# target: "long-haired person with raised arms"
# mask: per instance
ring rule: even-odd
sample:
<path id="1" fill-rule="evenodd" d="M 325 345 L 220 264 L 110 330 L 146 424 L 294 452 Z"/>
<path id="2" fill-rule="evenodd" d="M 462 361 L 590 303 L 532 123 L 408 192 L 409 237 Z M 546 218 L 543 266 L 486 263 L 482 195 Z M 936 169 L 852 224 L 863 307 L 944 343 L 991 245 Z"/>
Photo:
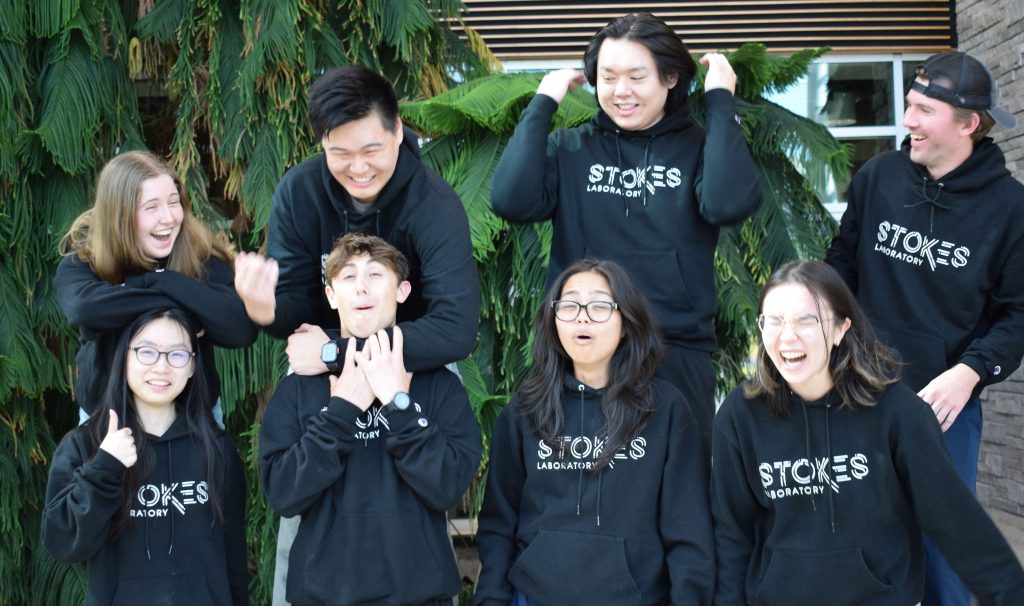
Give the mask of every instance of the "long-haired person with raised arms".
<path id="1" fill-rule="evenodd" d="M 66 563 L 87 562 L 86 605 L 168 604 L 201 605 L 248 605 L 245 529 L 245 482 L 243 468 L 233 442 L 214 420 L 203 370 L 208 362 L 184 313 L 178 310 L 159 310 L 143 315 L 127 327 L 113 350 L 104 393 L 86 423 L 73 429 L 59 444 L 52 459 L 41 526 L 41 543 L 50 554 Z"/>
<path id="2" fill-rule="evenodd" d="M 535 330 L 533 370 L 496 422 L 491 443 L 490 466 L 477 537 L 482 565 L 473 605 L 523 606 L 581 604 L 590 606 L 710 604 L 714 578 L 712 532 L 707 489 L 707 460 L 693 413 L 677 388 L 653 376 L 662 350 L 654 323 L 643 296 L 624 270 L 612 261 L 581 259 L 558 275 L 538 313 Z"/>
<path id="3" fill-rule="evenodd" d="M 214 235 L 195 215 L 176 175 L 152 153 L 132 150 L 113 157 L 103 168 L 97 181 L 94 205 L 77 218 L 59 245 L 63 256 L 53 281 L 57 300 L 69 323 L 81 331 L 74 396 L 82 410 L 89 414 L 99 405 L 104 384 L 121 331 L 139 315 L 156 309 L 177 308 L 188 312 L 200 326 L 199 346 L 207 360 L 205 380 L 212 406 L 219 396 L 219 380 L 214 363 L 213 346 L 245 347 L 254 343 L 257 333 L 234 287 L 233 252 L 225 240 Z"/>
<path id="4" fill-rule="evenodd" d="M 893 352 L 881 344 L 846 284 L 831 266 L 815 261 L 798 261 L 779 267 L 762 290 L 757 321 L 761 332 L 754 377 L 729 395 L 716 416 L 713 444 L 712 507 L 714 512 L 717 580 L 715 605 L 913 606 L 921 600 L 924 589 L 923 530 L 935 541 L 982 605 L 1024 605 L 1024 572 L 1004 538 L 958 476 L 933 412 L 910 388 L 898 381 L 900 366 Z"/>

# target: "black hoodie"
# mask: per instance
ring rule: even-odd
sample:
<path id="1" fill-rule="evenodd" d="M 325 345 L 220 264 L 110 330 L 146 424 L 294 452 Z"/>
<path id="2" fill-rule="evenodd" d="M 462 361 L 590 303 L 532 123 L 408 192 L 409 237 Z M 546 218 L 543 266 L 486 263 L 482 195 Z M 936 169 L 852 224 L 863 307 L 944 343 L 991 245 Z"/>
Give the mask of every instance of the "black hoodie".
<path id="1" fill-rule="evenodd" d="M 1003 380 L 1017 368 L 1024 354 L 1024 186 L 1009 175 L 1002 152 L 988 137 L 976 145 L 969 159 L 939 180 L 931 179 L 926 168 L 910 161 L 908 140 L 901 150 L 878 155 L 857 172 L 848 191 L 848 206 L 826 259 L 844 277 L 882 338 L 899 351 L 906 363 L 904 379 L 915 392 L 955 364 L 965 363 L 982 377 L 973 395 L 977 395 L 983 386 Z"/>
<path id="2" fill-rule="evenodd" d="M 337 238 L 352 231 L 377 235 L 402 252 L 409 264 L 412 293 L 398 309 L 398 322 L 405 336 L 405 363 L 408 371 L 428 370 L 467 357 L 475 342 L 480 306 L 479 286 L 466 213 L 458 196 L 449 185 L 421 161 L 415 132 L 405 129 L 394 174 L 381 191 L 376 202 L 364 212 L 356 212 L 352 199 L 329 171 L 324 156 L 312 157 L 289 170 L 279 183 L 273 199 L 267 239 L 267 255 L 277 260 L 280 270 L 275 321 L 265 329 L 276 337 L 286 338 L 303 322 L 337 329 L 339 316 L 329 306 L 324 291 L 323 268 Z"/>
<path id="3" fill-rule="evenodd" d="M 629 272 L 649 301 L 668 342 L 710 352 L 716 348 L 714 319 L 717 302 L 713 262 L 720 226 L 741 222 L 757 209 L 761 200 L 760 178 L 738 125 L 733 97 L 726 89 L 706 93 L 707 131 L 693 124 L 687 107 L 665 117 L 649 129 L 622 132 L 602 110 L 585 126 L 548 133 L 558 104 L 545 94 L 536 95 L 524 112 L 498 164 L 492 184 L 492 204 L 495 214 L 514 222 L 553 221 L 554 230 L 548 274 L 548 286 L 571 263 L 586 256 L 615 260 Z"/>
<path id="4" fill-rule="evenodd" d="M 500 414 L 493 432 L 487 485 L 477 536 L 482 568 L 473 602 L 477 606 L 506 606 L 514 588 L 535 602 L 546 605 L 581 604 L 600 606 L 697 605 L 710 603 L 714 579 L 712 534 L 707 485 L 707 461 L 693 414 L 680 393 L 668 383 L 654 379 L 656 409 L 646 427 L 614 456 L 610 466 L 595 474 L 587 471 L 602 448 L 604 419 L 601 393 L 567 375 L 563 382 L 564 435 L 558 448 L 546 444 L 534 433 L 517 397 Z"/>
<path id="5" fill-rule="evenodd" d="M 1024 572 L 1004 538 L 957 474 L 934 414 L 905 384 L 892 384 L 873 407 L 840 408 L 832 391 L 819 401 L 806 402 L 791 394 L 789 415 L 776 416 L 762 398 L 746 399 L 740 386 L 727 397 L 716 417 L 713 441 L 712 501 L 715 523 L 717 587 L 715 605 L 854 606 L 907 606 L 920 602 L 923 592 L 922 530 L 934 541 L 982 605 L 1024 605 Z"/>
<path id="6" fill-rule="evenodd" d="M 58 560 L 69 564 L 87 561 L 88 577 L 85 605 L 166 605 L 213 606 L 248 604 L 248 581 L 245 536 L 245 479 L 242 465 L 232 440 L 222 432 L 220 438 L 225 460 L 219 490 L 224 523 L 217 522 L 208 500 L 209 484 L 196 446 L 189 436 L 185 417 L 181 414 L 161 437 L 147 435 L 148 444 L 155 454 L 154 468 L 142 481 L 133 501 L 130 526 L 112 543 L 108 537 L 113 517 L 123 501 L 122 478 L 126 467 L 112 455 L 98 448 L 92 458 L 88 423 L 73 429 L 62 441 L 53 455 L 41 525 L 41 544 Z"/>
<path id="7" fill-rule="evenodd" d="M 447 531 L 446 510 L 457 504 L 477 471 L 481 455 L 479 430 L 463 387 L 453 373 L 443 369 L 414 374 L 409 393 L 414 404 L 406 410 L 384 414 L 376 401 L 366 413 L 342 398 L 330 397 L 329 375 L 309 376 L 290 375 L 281 382 L 268 407 L 260 429 L 260 475 L 265 496 L 275 511 L 285 516 L 303 516 L 288 559 L 287 600 L 294 604 L 349 605 L 420 604 L 457 595 L 461 585 Z"/>
<path id="8" fill-rule="evenodd" d="M 213 346 L 237 348 L 252 345 L 258 332 L 247 316 L 243 303 L 235 291 L 233 268 L 226 262 L 212 255 L 207 262 L 204 279 L 198 280 L 171 270 L 150 271 L 126 277 L 122 285 L 113 285 L 99 278 L 86 263 L 73 254 L 64 257 L 59 264 L 54 279 L 56 298 L 70 325 L 81 329 L 80 349 L 76 357 L 78 377 L 75 387 L 75 397 L 80 407 L 91 413 L 102 398 L 106 380 L 122 330 L 142 314 L 159 309 L 176 308 L 187 312 L 205 332 L 198 340 L 202 356 L 212 362 L 206 365 L 206 380 L 210 389 L 209 402 L 216 402 L 221 390 L 214 359 Z"/>

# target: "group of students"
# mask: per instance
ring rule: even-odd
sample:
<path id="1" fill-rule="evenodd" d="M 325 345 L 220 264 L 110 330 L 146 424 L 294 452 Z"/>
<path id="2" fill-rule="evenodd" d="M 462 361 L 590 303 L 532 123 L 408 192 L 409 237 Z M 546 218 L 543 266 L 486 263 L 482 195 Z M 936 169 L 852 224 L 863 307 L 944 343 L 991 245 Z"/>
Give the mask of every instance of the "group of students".
<path id="1" fill-rule="evenodd" d="M 563 69 L 545 76 L 503 154 L 492 187 L 493 210 L 513 222 L 552 220 L 554 227 L 548 283 L 534 325 L 532 371 L 496 421 L 477 538 L 482 566 L 473 605 L 654 604 L 916 604 L 924 596 L 925 559 L 922 534 L 927 534 L 982 604 L 1024 604 L 1024 570 L 951 461 L 943 432 L 955 419 L 937 387 L 901 383 L 901 365 L 858 303 L 880 270 L 853 272 L 876 226 L 847 215 L 829 263 L 798 260 L 776 270 L 760 294 L 755 374 L 714 410 L 714 253 L 719 227 L 745 220 L 760 204 L 760 181 L 736 117 L 734 73 L 722 54 L 704 56 L 707 124 L 695 126 L 686 102 L 696 66 L 678 35 L 655 16 L 631 13 L 597 32 L 584 56 L 584 73 Z M 292 373 L 279 384 L 260 423 L 259 474 L 265 497 L 282 518 L 275 603 L 448 605 L 461 588 L 445 520 L 475 476 L 481 456 L 479 430 L 460 379 L 442 366 L 468 355 L 476 332 L 480 299 L 466 216 L 453 190 L 420 160 L 415 134 L 402 127 L 394 94 L 385 79 L 362 67 L 327 71 L 309 92 L 310 123 L 325 152 L 287 171 L 274 196 L 266 254 L 235 254 L 196 219 L 173 173 L 147 152 L 129 152 L 113 158 L 99 175 L 95 204 L 74 223 L 54 283 L 62 309 L 83 334 L 75 396 L 89 418 L 65 437 L 53 457 L 42 524 L 42 545 L 61 561 L 88 562 L 87 604 L 246 604 L 245 483 L 236 448 L 217 417 L 219 391 L 212 347 L 246 347 L 261 329 L 286 338 Z M 998 296 L 978 296 L 987 318 L 971 335 L 967 365 L 987 383 L 1020 362 L 1016 316 L 1024 303 L 1013 277 L 995 271 L 986 276 Z M 901 206 L 898 227 L 931 221 L 962 191 L 931 171 L 947 132 L 916 125 L 900 160 L 924 169 L 907 168 L 928 203 Z M 1001 181 L 1012 226 L 938 259 L 1014 267 L 1024 250 L 1010 245 L 1024 205 L 1020 189 Z M 550 133 L 551 118 L 568 89 L 585 81 L 594 86 L 600 112 L 584 126 Z M 931 85 L 921 71 L 906 120 L 927 112 L 965 73 L 942 78 L 934 62 Z M 991 98 L 968 115 L 1002 115 Z M 992 325 L 999 328 L 994 349 L 982 346 Z"/>

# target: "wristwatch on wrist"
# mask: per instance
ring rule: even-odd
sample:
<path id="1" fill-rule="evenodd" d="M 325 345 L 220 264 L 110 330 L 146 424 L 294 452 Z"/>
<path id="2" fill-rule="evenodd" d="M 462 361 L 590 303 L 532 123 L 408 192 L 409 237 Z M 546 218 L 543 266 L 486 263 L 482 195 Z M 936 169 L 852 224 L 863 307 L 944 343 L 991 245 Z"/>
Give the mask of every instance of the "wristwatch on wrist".
<path id="1" fill-rule="evenodd" d="M 411 401 L 409 394 L 405 392 L 397 392 L 393 397 L 392 401 L 382 407 L 382 411 L 386 414 L 389 414 L 395 411 L 403 411 L 409 408 Z"/>
<path id="2" fill-rule="evenodd" d="M 334 340 L 330 340 L 322 346 L 321 356 L 321 360 L 326 366 L 330 373 L 337 373 L 340 369 L 339 358 L 340 348 Z"/>

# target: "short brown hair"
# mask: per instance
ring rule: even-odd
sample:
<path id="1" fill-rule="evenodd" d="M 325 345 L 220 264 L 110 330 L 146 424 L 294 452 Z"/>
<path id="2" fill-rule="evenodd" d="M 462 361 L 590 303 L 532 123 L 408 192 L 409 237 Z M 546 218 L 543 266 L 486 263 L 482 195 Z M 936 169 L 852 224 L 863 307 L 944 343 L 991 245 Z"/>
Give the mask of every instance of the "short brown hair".
<path id="1" fill-rule="evenodd" d="M 399 282 L 406 280 L 409 272 L 408 262 L 401 252 L 380 237 L 362 233 L 347 233 L 337 239 L 325 265 L 324 274 L 325 279 L 328 284 L 336 277 L 347 262 L 354 256 L 367 255 L 372 259 L 388 267 L 397 277 Z"/>

